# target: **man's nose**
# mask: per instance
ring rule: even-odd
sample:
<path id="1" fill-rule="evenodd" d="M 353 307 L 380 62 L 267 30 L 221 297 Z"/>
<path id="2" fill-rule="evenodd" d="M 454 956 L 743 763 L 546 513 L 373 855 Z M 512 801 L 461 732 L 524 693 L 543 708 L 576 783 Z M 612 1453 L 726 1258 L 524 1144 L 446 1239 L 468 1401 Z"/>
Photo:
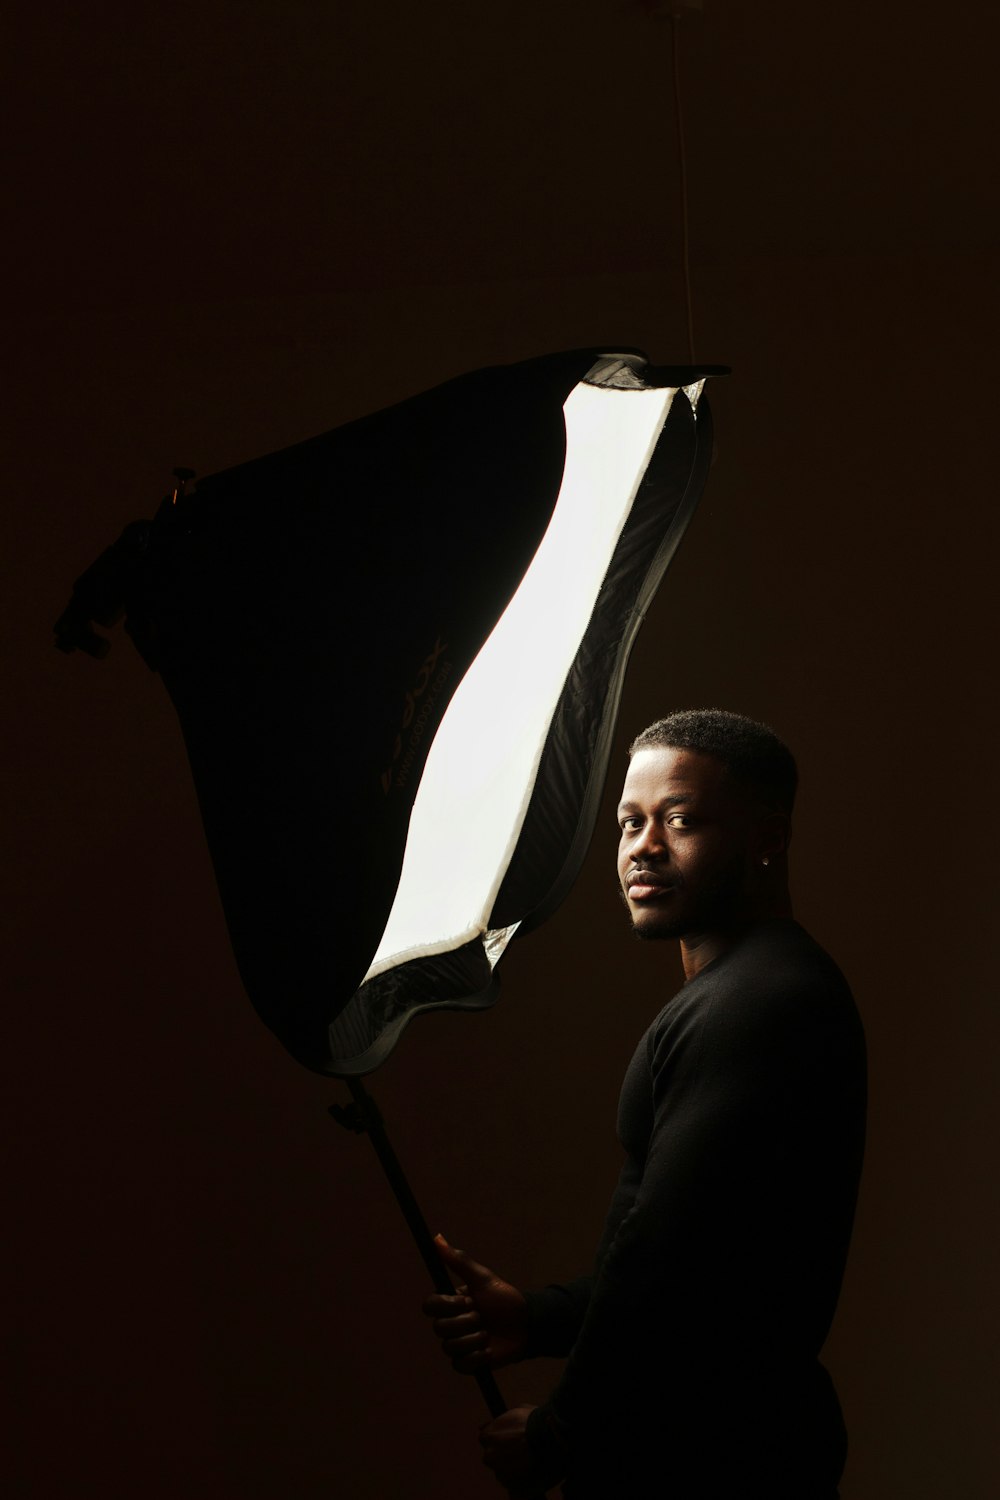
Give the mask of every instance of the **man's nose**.
<path id="1" fill-rule="evenodd" d="M 662 831 L 654 822 L 650 821 L 645 826 L 632 845 L 629 853 L 633 862 L 638 863 L 649 860 L 663 860 L 667 855 L 667 848 Z"/>

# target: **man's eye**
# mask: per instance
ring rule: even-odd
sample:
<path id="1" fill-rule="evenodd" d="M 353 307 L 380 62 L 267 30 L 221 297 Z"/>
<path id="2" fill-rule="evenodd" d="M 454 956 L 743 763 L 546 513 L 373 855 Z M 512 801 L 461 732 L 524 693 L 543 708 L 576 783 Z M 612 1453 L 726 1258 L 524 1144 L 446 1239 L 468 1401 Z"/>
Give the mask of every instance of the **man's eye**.
<path id="1" fill-rule="evenodd" d="M 620 826 L 623 832 L 630 831 L 635 831 L 642 823 L 642 819 L 637 816 L 631 816 L 621 819 Z"/>
<path id="2" fill-rule="evenodd" d="M 686 815 L 674 813 L 669 816 L 668 823 L 672 826 L 689 826 L 691 819 Z"/>

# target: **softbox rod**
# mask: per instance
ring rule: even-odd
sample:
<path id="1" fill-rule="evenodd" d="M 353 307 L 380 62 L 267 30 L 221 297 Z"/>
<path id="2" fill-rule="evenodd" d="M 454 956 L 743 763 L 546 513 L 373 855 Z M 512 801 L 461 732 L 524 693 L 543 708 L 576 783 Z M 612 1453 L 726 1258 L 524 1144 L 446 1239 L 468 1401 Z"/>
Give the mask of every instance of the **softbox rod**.
<path id="1" fill-rule="evenodd" d="M 429 1229 L 385 1130 L 384 1122 L 374 1101 L 359 1077 L 347 1077 L 347 1082 L 354 1100 L 355 1112 L 346 1111 L 339 1106 L 332 1106 L 330 1112 L 337 1121 L 358 1133 L 367 1132 L 437 1292 L 452 1296 L 455 1290 L 437 1252 Z M 506 1410 L 506 1404 L 493 1376 L 489 1371 L 475 1373 L 475 1378 L 492 1416 L 497 1417 Z"/>

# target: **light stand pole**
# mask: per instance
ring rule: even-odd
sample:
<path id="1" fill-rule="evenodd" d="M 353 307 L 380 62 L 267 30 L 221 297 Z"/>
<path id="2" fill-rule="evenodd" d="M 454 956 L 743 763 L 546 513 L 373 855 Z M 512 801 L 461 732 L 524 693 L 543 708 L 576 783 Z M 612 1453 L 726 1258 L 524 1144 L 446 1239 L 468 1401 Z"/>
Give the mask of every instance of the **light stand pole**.
<path id="1" fill-rule="evenodd" d="M 359 1077 L 346 1078 L 354 1101 L 350 1106 L 331 1105 L 328 1112 L 338 1123 L 357 1134 L 367 1133 L 437 1292 L 449 1295 L 454 1294 L 454 1288 L 436 1250 L 433 1238 L 396 1154 L 388 1138 L 380 1111 Z M 474 1375 L 492 1417 L 500 1416 L 507 1408 L 493 1375 L 487 1370 Z"/>

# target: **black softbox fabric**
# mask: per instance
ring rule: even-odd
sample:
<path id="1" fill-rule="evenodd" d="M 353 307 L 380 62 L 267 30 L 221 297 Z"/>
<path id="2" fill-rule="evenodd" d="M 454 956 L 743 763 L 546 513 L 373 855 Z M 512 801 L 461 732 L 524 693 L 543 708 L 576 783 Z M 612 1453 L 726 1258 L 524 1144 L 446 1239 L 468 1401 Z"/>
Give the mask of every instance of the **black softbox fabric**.
<path id="1" fill-rule="evenodd" d="M 593 348 L 475 373 L 322 436 L 199 481 L 196 493 L 164 504 L 152 524 L 136 526 L 78 585 L 74 605 L 60 623 L 68 646 L 73 618 L 109 619 L 119 592 L 130 632 L 148 663 L 160 672 L 181 720 L 233 947 L 247 993 L 264 1020 L 299 1061 L 322 1072 L 367 1073 L 385 1057 L 411 1014 L 427 1005 L 488 1004 L 493 989 L 482 947 L 361 985 L 396 892 L 411 807 L 430 745 L 455 688 L 514 593 L 546 528 L 559 492 L 565 452 L 563 402 L 601 355 Z M 499 893 L 495 923 L 537 923 L 568 890 L 590 838 L 629 645 L 702 486 L 712 446 L 707 408 L 678 394 L 559 705 L 530 807 L 534 810 Z M 652 384 L 690 385 L 714 370 L 645 371 Z"/>

